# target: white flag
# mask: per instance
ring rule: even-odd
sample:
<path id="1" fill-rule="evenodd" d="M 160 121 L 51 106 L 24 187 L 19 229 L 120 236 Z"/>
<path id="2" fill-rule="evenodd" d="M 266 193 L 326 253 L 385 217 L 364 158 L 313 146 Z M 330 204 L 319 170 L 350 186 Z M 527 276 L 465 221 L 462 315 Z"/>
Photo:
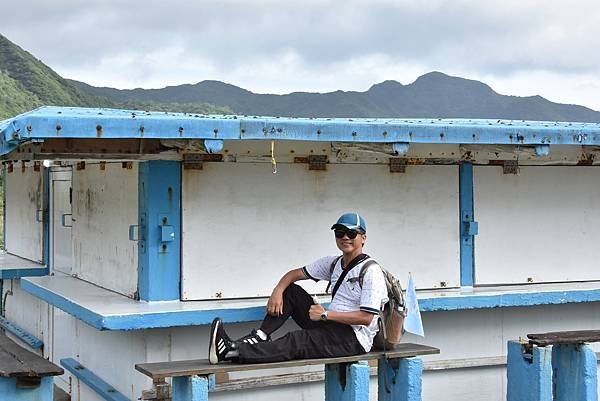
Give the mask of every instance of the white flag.
<path id="1" fill-rule="evenodd" d="M 404 327 L 405 331 L 424 337 L 424 333 L 420 311 L 417 298 L 414 284 L 413 279 L 411 274 L 409 274 L 408 284 L 406 292 L 406 316 L 404 322 Z"/>

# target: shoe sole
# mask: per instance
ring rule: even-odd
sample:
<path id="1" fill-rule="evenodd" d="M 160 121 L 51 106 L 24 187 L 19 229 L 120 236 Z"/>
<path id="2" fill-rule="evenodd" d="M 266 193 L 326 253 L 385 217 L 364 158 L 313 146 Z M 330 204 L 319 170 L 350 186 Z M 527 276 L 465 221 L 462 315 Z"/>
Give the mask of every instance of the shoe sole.
<path id="1" fill-rule="evenodd" d="M 209 363 L 214 365 L 219 363 L 219 359 L 217 353 L 217 348 L 216 339 L 218 328 L 220 324 L 220 320 L 216 320 L 212 322 L 210 334 L 209 353 Z"/>

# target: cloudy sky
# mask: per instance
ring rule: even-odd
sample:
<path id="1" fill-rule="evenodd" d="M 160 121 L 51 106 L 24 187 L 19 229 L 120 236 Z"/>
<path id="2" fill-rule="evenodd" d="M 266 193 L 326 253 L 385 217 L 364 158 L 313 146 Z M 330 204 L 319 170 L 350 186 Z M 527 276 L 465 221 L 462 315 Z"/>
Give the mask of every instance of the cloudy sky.
<path id="1" fill-rule="evenodd" d="M 256 92 L 281 93 L 300 91 L 367 90 L 372 84 L 390 79 L 408 84 L 424 73 L 434 70 L 483 81 L 500 93 L 525 96 L 538 94 L 557 102 L 582 104 L 600 111 L 600 3 L 596 0 L 505 0 L 501 1 L 461 0 L 354 0 L 326 1 L 222 0 L 218 1 L 150 0 L 1 0 L 0 5 L 0 32 L 30 52 L 64 76 L 99 86 L 155 88 L 212 79 L 228 82 Z"/>

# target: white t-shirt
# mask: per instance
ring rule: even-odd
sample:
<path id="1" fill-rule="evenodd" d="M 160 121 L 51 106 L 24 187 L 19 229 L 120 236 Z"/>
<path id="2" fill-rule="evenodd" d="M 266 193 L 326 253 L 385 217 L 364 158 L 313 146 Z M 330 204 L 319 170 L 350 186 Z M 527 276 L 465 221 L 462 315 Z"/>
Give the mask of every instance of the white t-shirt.
<path id="1" fill-rule="evenodd" d="M 359 283 L 359 277 L 362 266 L 371 258 L 367 258 L 350 270 L 339 287 L 329 307 L 330 311 L 348 312 L 361 310 L 375 315 L 370 325 L 351 325 L 358 340 L 367 353 L 371 350 L 373 339 L 378 330 L 379 313 L 388 300 L 384 276 L 377 264 L 370 265 L 364 275 L 362 289 Z M 326 256 L 304 267 L 303 271 L 307 277 L 316 281 L 323 280 L 330 281 L 332 291 L 343 271 L 342 265 L 343 258 L 339 258 L 331 274 L 331 265 L 338 256 Z"/>

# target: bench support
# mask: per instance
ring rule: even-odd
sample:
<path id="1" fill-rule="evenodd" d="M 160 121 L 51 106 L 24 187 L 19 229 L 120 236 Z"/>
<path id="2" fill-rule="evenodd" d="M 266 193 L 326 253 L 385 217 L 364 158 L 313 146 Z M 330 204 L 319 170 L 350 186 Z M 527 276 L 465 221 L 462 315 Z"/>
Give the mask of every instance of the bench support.
<path id="1" fill-rule="evenodd" d="M 209 375 L 207 376 L 189 376 L 173 377 L 172 382 L 172 401 L 208 401 L 208 392 L 215 387 L 215 375 Z"/>
<path id="2" fill-rule="evenodd" d="M 537 347 L 529 348 L 526 352 L 526 345 L 516 341 L 508 341 L 507 370 L 507 401 L 552 401 L 552 364 L 551 351 L 550 347 Z"/>
<path id="3" fill-rule="evenodd" d="M 378 401 L 421 401 L 422 391 L 422 378 L 423 364 L 421 358 L 390 359 L 382 358 L 378 360 Z"/>
<path id="4" fill-rule="evenodd" d="M 53 376 L 45 376 L 47 377 L 42 377 L 39 386 L 32 388 L 22 388 L 17 386 L 17 378 L 13 377 L 0 377 L 0 401 L 52 401 L 54 388 L 53 380 Z"/>
<path id="5" fill-rule="evenodd" d="M 598 401 L 597 384 L 597 359 L 595 353 L 589 346 L 582 344 L 555 344 L 552 348 L 552 357 L 554 392 L 554 401 Z"/>
<path id="6" fill-rule="evenodd" d="M 365 362 L 332 364 L 325 365 L 325 401 L 369 401 L 369 366 Z"/>

